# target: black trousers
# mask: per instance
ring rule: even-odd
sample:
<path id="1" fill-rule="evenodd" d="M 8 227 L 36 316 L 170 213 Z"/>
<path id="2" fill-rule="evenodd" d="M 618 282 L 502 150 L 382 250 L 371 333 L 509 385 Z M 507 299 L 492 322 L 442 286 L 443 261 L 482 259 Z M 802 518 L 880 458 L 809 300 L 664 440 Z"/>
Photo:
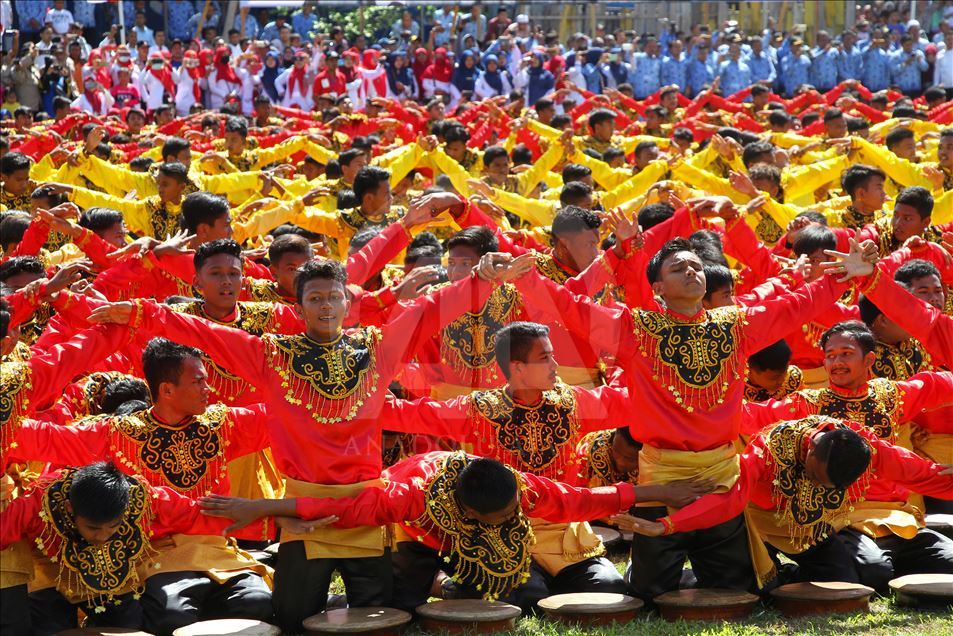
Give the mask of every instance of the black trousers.
<path id="1" fill-rule="evenodd" d="M 30 636 L 31 630 L 31 620 L 27 584 L 0 589 L 0 633 L 4 636 Z"/>
<path id="2" fill-rule="evenodd" d="M 96 612 L 94 607 L 84 603 L 72 604 L 53 587 L 29 594 L 29 612 L 32 626 L 29 632 L 35 636 L 51 636 L 61 631 L 77 627 L 77 608 L 82 609 L 87 616 L 86 627 L 114 627 L 136 629 L 143 629 L 143 611 L 139 600 L 134 599 L 131 593 L 118 597 L 119 604 L 106 603 L 104 612 Z"/>
<path id="3" fill-rule="evenodd" d="M 635 534 L 632 541 L 630 585 L 634 594 L 645 601 L 649 601 L 659 594 L 678 589 L 681 580 L 686 559 L 690 559 L 698 587 L 715 587 L 742 590 L 753 590 L 757 586 L 750 557 L 746 530 L 743 514 L 731 520 L 707 529 L 656 537 L 651 537 Z M 668 514 L 665 507 L 638 507 L 632 510 L 633 516 L 653 520 Z"/>
<path id="4" fill-rule="evenodd" d="M 595 557 L 566 567 L 554 576 L 550 574 L 534 562 L 531 566 L 530 579 L 499 600 L 518 606 L 526 613 L 534 612 L 538 601 L 553 594 L 576 592 L 592 592 L 625 593 L 625 583 L 613 564 L 607 558 Z M 419 543 L 403 541 L 392 554 L 394 569 L 394 587 L 393 606 L 411 612 L 418 606 L 427 602 L 434 578 L 439 571 L 445 569 L 447 565 L 437 551 Z M 458 586 L 454 594 L 455 598 L 478 598 L 483 595 L 478 590 L 464 586 Z"/>
<path id="5" fill-rule="evenodd" d="M 186 571 L 155 574 L 146 581 L 146 588 L 141 600 L 144 616 L 145 631 L 160 636 L 170 635 L 174 630 L 198 621 L 226 618 L 239 618 L 269 621 L 273 614 L 271 590 L 260 575 L 251 573 L 236 576 L 221 584 L 200 572 Z"/>
<path id="6" fill-rule="evenodd" d="M 953 500 L 943 500 L 924 496 L 924 502 L 925 512 L 928 514 L 953 514 Z"/>
<path id="7" fill-rule="evenodd" d="M 777 559 L 778 550 L 769 545 L 768 548 L 779 567 L 779 578 L 778 585 L 795 582 L 822 581 L 837 581 L 853 583 L 860 583 L 855 560 L 849 545 L 842 531 L 831 536 L 801 553 L 793 554 L 783 553 L 797 564 L 795 568 L 783 567 Z"/>
<path id="8" fill-rule="evenodd" d="M 393 586 L 393 575 L 389 549 L 380 557 L 337 559 L 307 559 L 303 541 L 294 541 L 281 544 L 278 553 L 273 601 L 278 624 L 285 633 L 302 633 L 302 620 L 325 610 L 329 588 L 335 569 L 339 572 L 345 584 L 348 606 L 390 606 Z"/>
<path id="9" fill-rule="evenodd" d="M 953 574 L 953 540 L 932 530 L 921 528 L 913 538 L 905 539 L 892 534 L 875 539 L 849 528 L 839 532 L 853 557 L 858 574 L 859 582 L 875 589 L 879 593 L 885 595 L 889 593 L 889 581 L 894 578 L 911 574 L 930 574 L 934 573 Z"/>

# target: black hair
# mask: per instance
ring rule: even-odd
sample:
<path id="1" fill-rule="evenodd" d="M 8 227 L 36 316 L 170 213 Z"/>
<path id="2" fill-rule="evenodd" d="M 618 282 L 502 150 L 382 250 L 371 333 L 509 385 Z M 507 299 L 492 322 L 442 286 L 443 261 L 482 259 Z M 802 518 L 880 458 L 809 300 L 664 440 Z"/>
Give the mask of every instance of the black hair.
<path id="1" fill-rule="evenodd" d="M 31 167 L 31 159 L 25 154 L 18 152 L 7 152 L 0 160 L 0 174 L 9 175 L 21 170 L 29 170 Z"/>
<path id="2" fill-rule="evenodd" d="M 231 116 L 226 119 L 224 131 L 226 133 L 230 132 L 239 134 L 241 137 L 246 138 L 248 134 L 248 128 L 246 120 L 244 118 L 237 116 Z"/>
<path id="3" fill-rule="evenodd" d="M 502 146 L 491 146 L 484 151 L 483 158 L 483 165 L 487 166 L 496 159 L 503 157 L 508 158 L 507 152 Z"/>
<path id="4" fill-rule="evenodd" d="M 46 272 L 42 262 L 37 256 L 16 256 L 0 263 L 0 282 L 5 282 L 17 275 L 24 273 L 28 273 L 36 275 L 40 277 L 44 277 Z"/>
<path id="5" fill-rule="evenodd" d="M 457 478 L 455 490 L 459 503 L 482 514 L 494 513 L 505 509 L 517 495 L 517 481 L 512 471 L 499 461 L 488 458 L 471 459 Z"/>
<path id="6" fill-rule="evenodd" d="M 517 144 L 513 149 L 511 153 L 511 160 L 514 165 L 527 165 L 533 163 L 532 151 L 524 144 Z"/>
<path id="7" fill-rule="evenodd" d="M 451 250 L 456 247 L 461 246 L 468 247 L 472 249 L 481 256 L 488 253 L 497 251 L 499 247 L 498 239 L 491 229 L 483 226 L 471 226 L 463 229 L 452 236 L 447 242 L 447 249 Z"/>
<path id="8" fill-rule="evenodd" d="M 374 166 L 364 166 L 355 175 L 353 186 L 353 192 L 359 203 L 363 205 L 363 199 L 365 195 L 375 193 L 382 183 L 389 183 L 391 175 L 387 170 Z"/>
<path id="9" fill-rule="evenodd" d="M 415 247 L 408 247 L 405 254 L 404 261 L 404 266 L 416 267 L 419 265 L 439 265 L 441 262 L 443 251 L 442 247 L 438 245 L 427 244 L 423 244 Z"/>
<path id="10" fill-rule="evenodd" d="M 343 264 L 337 261 L 326 259 L 316 259 L 308 261 L 298 268 L 295 281 L 297 303 L 303 303 L 304 288 L 308 282 L 320 279 L 338 281 L 341 285 L 346 287 L 347 279 Z"/>
<path id="11" fill-rule="evenodd" d="M 110 208 L 102 207 L 92 207 L 84 211 L 80 216 L 78 221 L 78 225 L 94 232 L 99 232 L 104 231 L 123 221 L 124 219 L 121 212 Z"/>
<path id="12" fill-rule="evenodd" d="M 564 128 L 567 124 L 571 122 L 569 115 L 563 114 L 556 114 L 550 121 L 550 127 L 560 130 Z"/>
<path id="13" fill-rule="evenodd" d="M 632 435 L 629 427 L 625 426 L 617 428 L 611 433 L 610 442 L 619 437 L 628 445 L 640 449 L 643 447 L 642 442 L 635 440 Z"/>
<path id="14" fill-rule="evenodd" d="M 723 244 L 719 235 L 711 230 L 698 230 L 690 235 L 688 239 L 692 249 L 705 265 L 720 265 L 728 268 L 728 263 L 724 256 L 723 248 Z"/>
<path id="15" fill-rule="evenodd" d="M 744 146 L 742 154 L 742 161 L 746 168 L 750 168 L 753 164 L 764 162 L 772 162 L 775 148 L 771 143 L 763 141 L 755 141 Z M 769 159 L 765 160 L 764 155 L 769 155 Z"/>
<path id="16" fill-rule="evenodd" d="M 752 97 L 753 96 L 770 93 L 770 88 L 761 84 L 756 84 L 751 87 L 750 93 Z"/>
<path id="17" fill-rule="evenodd" d="M 792 119 L 785 111 L 778 109 L 772 109 L 768 116 L 768 122 L 770 125 L 779 127 L 788 125 Z"/>
<path id="18" fill-rule="evenodd" d="M 169 177 L 183 184 L 188 182 L 188 168 L 183 164 L 177 161 L 173 161 L 171 162 L 166 162 L 159 165 L 158 170 L 159 175 Z"/>
<path id="19" fill-rule="evenodd" d="M 824 349 L 830 338 L 836 335 L 842 335 L 854 339 L 858 344 L 865 355 L 874 351 L 876 340 L 874 336 L 865 322 L 850 320 L 838 323 L 828 329 L 821 335 L 820 342 L 821 349 Z"/>
<path id="20" fill-rule="evenodd" d="M 775 165 L 767 163 L 757 163 L 748 169 L 748 175 L 751 180 L 768 180 L 780 188 L 782 182 L 781 171 Z"/>
<path id="21" fill-rule="evenodd" d="M 143 374 L 153 400 L 157 398 L 161 383 L 177 384 L 182 374 L 185 361 L 190 358 L 201 359 L 203 354 L 201 350 L 174 342 L 161 337 L 150 339 L 142 353 Z"/>
<path id="22" fill-rule="evenodd" d="M 805 128 L 809 126 L 820 119 L 821 115 L 819 113 L 811 111 L 803 115 L 801 119 L 802 128 Z"/>
<path id="23" fill-rule="evenodd" d="M 554 107 L 554 103 L 552 100 L 543 98 L 545 99 L 539 99 L 533 106 L 534 110 L 538 113 L 539 111 Z"/>
<path id="24" fill-rule="evenodd" d="M 210 258 L 216 255 L 225 254 L 235 257 L 241 261 L 242 255 L 242 250 L 240 245 L 232 239 L 228 238 L 223 238 L 204 243 L 196 249 L 193 260 L 195 270 L 199 271 Z"/>
<path id="25" fill-rule="evenodd" d="M 579 181 L 591 175 L 592 171 L 589 167 L 578 163 L 567 163 L 563 168 L 563 183 L 571 183 L 574 181 Z"/>
<path id="26" fill-rule="evenodd" d="M 408 249 L 413 249 L 425 246 L 434 246 L 442 250 L 443 250 L 443 246 L 439 239 L 432 232 L 424 231 L 416 235 L 411 241 L 408 246 Z"/>
<path id="27" fill-rule="evenodd" d="M 732 289 L 734 285 L 734 281 L 730 269 L 724 265 L 714 264 L 706 264 L 703 269 L 706 281 L 706 291 L 704 297 L 707 301 L 715 292 L 725 288 Z"/>
<path id="28" fill-rule="evenodd" d="M 936 100 L 946 100 L 946 92 L 944 88 L 940 86 L 931 86 L 924 91 L 923 96 L 928 103 Z"/>
<path id="29" fill-rule="evenodd" d="M 569 234 L 593 230 L 597 230 L 601 225 L 601 220 L 594 212 L 575 206 L 565 206 L 556 213 L 551 225 L 551 233 L 554 243 L 561 236 Z"/>
<path id="30" fill-rule="evenodd" d="M 672 136 L 673 139 L 678 139 L 689 142 L 694 142 L 694 136 L 693 132 L 689 129 L 684 127 L 678 127 L 673 131 Z"/>
<path id="31" fill-rule="evenodd" d="M 349 166 L 356 159 L 365 155 L 364 151 L 358 148 L 351 148 L 340 153 L 337 159 L 338 165 L 342 167 L 345 166 Z"/>
<path id="32" fill-rule="evenodd" d="M 339 179 L 343 175 L 340 164 L 338 159 L 330 159 L 325 167 L 325 175 L 328 180 Z"/>
<path id="33" fill-rule="evenodd" d="M 147 172 L 154 162 L 153 158 L 142 156 L 133 158 L 129 163 L 129 170 L 137 172 Z"/>
<path id="34" fill-rule="evenodd" d="M 98 413 L 104 413 L 108 414 L 115 413 L 120 406 L 131 401 L 137 401 L 145 403 L 147 408 L 150 400 L 150 392 L 146 382 L 139 378 L 126 376 L 112 380 L 105 385 L 102 392 L 102 397 L 99 402 Z"/>
<path id="35" fill-rule="evenodd" d="M 766 347 L 751 355 L 748 360 L 749 367 L 756 370 L 765 371 L 782 371 L 787 369 L 792 356 L 792 352 L 786 341 L 782 339 Z"/>
<path id="36" fill-rule="evenodd" d="M 826 465 L 828 480 L 838 489 L 846 489 L 858 479 L 869 467 L 871 456 L 870 446 L 864 438 L 852 429 L 839 427 L 832 430 L 826 431 L 815 437 L 812 453 L 815 457 Z"/>
<path id="37" fill-rule="evenodd" d="M 620 157 L 625 158 L 625 153 L 622 149 L 614 147 L 609 147 L 602 155 L 602 160 L 608 163 L 615 159 Z"/>
<path id="38" fill-rule="evenodd" d="M 504 376 L 508 379 L 510 378 L 510 365 L 513 361 L 526 362 L 528 354 L 533 342 L 539 338 L 548 337 L 550 331 L 549 327 L 538 323 L 518 321 L 508 324 L 496 332 L 494 353 L 498 365 Z"/>
<path id="39" fill-rule="evenodd" d="M 799 232 L 797 237 L 792 246 L 792 250 L 795 255 L 809 255 L 820 249 L 827 250 L 835 250 L 837 247 L 837 238 L 833 231 L 828 227 L 817 225 L 808 225 Z"/>
<path id="40" fill-rule="evenodd" d="M 64 108 L 68 108 L 71 106 L 71 102 L 68 98 L 61 96 L 57 96 L 53 101 L 54 112 L 58 112 L 60 110 Z"/>
<path id="41" fill-rule="evenodd" d="M 896 197 L 894 203 L 895 207 L 901 204 L 908 205 L 914 207 L 922 221 L 932 215 L 934 200 L 930 191 L 925 188 L 918 186 L 904 188 Z"/>
<path id="42" fill-rule="evenodd" d="M 639 211 L 637 217 L 638 224 L 643 230 L 647 230 L 660 224 L 672 217 L 675 212 L 675 207 L 667 203 L 659 202 L 642 207 Z"/>
<path id="43" fill-rule="evenodd" d="M 615 112 L 611 110 L 603 108 L 600 108 L 591 113 L 588 118 L 588 125 L 591 129 L 601 123 L 608 121 L 614 121 L 617 116 Z"/>
<path id="44" fill-rule="evenodd" d="M 150 403 L 146 401 L 135 399 L 133 399 L 118 405 L 112 412 L 112 415 L 119 416 L 124 416 L 148 409 L 150 405 Z"/>
<path id="45" fill-rule="evenodd" d="M 452 124 L 445 127 L 443 133 L 444 141 L 448 144 L 452 142 L 461 142 L 465 143 L 469 141 L 470 135 L 468 131 L 464 126 L 457 124 Z"/>
<path id="46" fill-rule="evenodd" d="M 865 117 L 861 117 L 846 116 L 847 130 L 849 133 L 853 133 L 869 129 L 870 123 Z"/>
<path id="47" fill-rule="evenodd" d="M 10 211 L 3 213 L 0 217 L 0 249 L 6 252 L 10 246 L 22 241 L 23 237 L 31 222 L 31 217 L 28 213 L 20 211 Z"/>
<path id="48" fill-rule="evenodd" d="M 869 327 L 872 328 L 877 318 L 883 314 L 877 305 L 865 296 L 861 295 L 857 300 L 857 304 L 861 320 Z"/>
<path id="49" fill-rule="evenodd" d="M 655 141 L 642 141 L 637 144 L 634 150 L 634 156 L 637 157 L 641 155 L 644 152 L 658 147 Z"/>
<path id="50" fill-rule="evenodd" d="M 352 254 L 361 249 L 381 233 L 382 228 L 378 226 L 368 226 L 357 231 L 350 241 L 348 251 Z"/>
<path id="51" fill-rule="evenodd" d="M 827 227 L 828 223 L 826 216 L 820 212 L 812 210 L 807 210 L 797 214 L 794 218 L 806 218 L 814 223 Z"/>
<path id="52" fill-rule="evenodd" d="M 94 523 L 102 523 L 114 521 L 123 517 L 128 507 L 133 478 L 123 474 L 113 462 L 97 462 L 81 467 L 72 473 L 68 497 L 74 517 L 81 517 Z"/>
<path id="53" fill-rule="evenodd" d="M 176 156 L 183 151 L 192 149 L 191 148 L 190 142 L 185 139 L 178 137 L 169 137 L 163 144 L 161 152 L 162 161 L 172 161 L 176 160 Z"/>
<path id="54" fill-rule="evenodd" d="M 195 233 L 199 225 L 203 224 L 211 226 L 220 218 L 229 214 L 230 210 L 228 201 L 223 197 L 202 191 L 189 194 L 183 198 L 181 206 L 180 226 L 191 234 Z"/>
<path id="55" fill-rule="evenodd" d="M 684 238 L 678 237 L 667 242 L 650 260 L 648 264 L 646 273 L 650 283 L 654 283 L 659 280 L 664 262 L 673 255 L 680 252 L 688 252 L 695 253 L 689 241 Z"/>
<path id="56" fill-rule="evenodd" d="M 591 196 L 593 191 L 592 187 L 585 183 L 578 181 L 571 181 L 564 185 L 560 194 L 559 201 L 562 206 L 569 207 L 582 207 L 582 203 L 584 203 L 586 198 Z"/>
<path id="57" fill-rule="evenodd" d="M 870 179 L 878 177 L 884 180 L 886 179 L 884 172 L 878 168 L 863 164 L 855 164 L 850 166 L 842 173 L 841 180 L 841 186 L 843 191 L 852 198 L 857 188 L 866 187 Z"/>
<path id="58" fill-rule="evenodd" d="M 843 118 L 844 114 L 840 109 L 835 107 L 832 107 L 825 110 L 823 117 L 823 121 L 826 123 L 838 119 Z"/>
<path id="59" fill-rule="evenodd" d="M 309 241 L 302 236 L 295 234 L 285 234 L 273 240 L 268 248 L 268 257 L 271 264 L 275 265 L 287 254 L 292 254 L 311 257 L 312 253 L 312 249 Z"/>
<path id="60" fill-rule="evenodd" d="M 914 280 L 931 276 L 941 277 L 939 270 L 933 263 L 920 259 L 911 259 L 897 269 L 894 275 L 894 280 L 909 289 L 911 287 Z"/>
<path id="61" fill-rule="evenodd" d="M 904 128 L 898 128 L 888 133 L 884 140 L 887 148 L 892 151 L 894 147 L 901 142 L 908 139 L 914 139 L 914 134 L 912 130 Z"/>
<path id="62" fill-rule="evenodd" d="M 0 298 L 0 338 L 5 338 L 9 333 L 12 311 L 5 299 Z"/>

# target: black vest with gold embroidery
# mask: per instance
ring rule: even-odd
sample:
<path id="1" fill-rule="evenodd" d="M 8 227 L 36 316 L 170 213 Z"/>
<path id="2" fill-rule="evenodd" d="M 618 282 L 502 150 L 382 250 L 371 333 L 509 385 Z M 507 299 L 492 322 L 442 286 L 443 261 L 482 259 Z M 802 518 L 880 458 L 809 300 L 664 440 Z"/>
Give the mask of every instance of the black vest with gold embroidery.
<path id="1" fill-rule="evenodd" d="M 824 416 L 814 415 L 800 420 L 780 423 L 766 434 L 765 444 L 767 452 L 764 459 L 774 473 L 772 498 L 777 510 L 775 517 L 778 521 L 787 525 L 793 543 L 804 550 L 822 541 L 834 532 L 833 521 L 846 513 L 853 503 L 862 500 L 869 483 L 869 472 L 865 472 L 849 489 L 828 488 L 817 484 L 805 474 L 804 457 L 806 440 L 820 428 L 848 428 L 842 423 Z"/>
<path id="2" fill-rule="evenodd" d="M 478 424 L 474 435 L 482 442 L 478 446 L 480 454 L 492 457 L 516 469 L 556 480 L 566 481 L 568 475 L 574 475 L 575 448 L 578 432 L 575 396 L 570 386 L 558 384 L 552 390 L 544 392 L 541 401 L 534 405 L 524 405 L 515 402 L 505 388 L 474 392 L 469 398 L 469 415 Z"/>
<path id="3" fill-rule="evenodd" d="M 875 359 L 871 372 L 874 376 L 898 381 L 902 381 L 921 371 L 927 371 L 934 368 L 929 354 L 916 339 L 910 338 L 896 345 L 890 345 L 878 341 L 874 348 Z"/>
<path id="4" fill-rule="evenodd" d="M 732 383 L 743 378 L 744 362 L 740 350 L 741 328 L 744 323 L 744 313 L 737 306 L 705 310 L 698 321 L 682 320 L 668 313 L 639 310 L 632 311 L 639 350 L 652 370 L 653 380 L 670 393 L 677 404 L 689 412 L 709 410 L 724 402 L 724 397 Z"/>
<path id="5" fill-rule="evenodd" d="M 785 377 L 782 381 L 780 386 L 775 391 L 769 391 L 759 386 L 754 385 L 746 380 L 745 387 L 745 400 L 749 402 L 762 402 L 771 399 L 779 400 L 801 389 L 803 385 L 803 379 L 801 370 L 796 366 L 788 366 Z"/>
<path id="6" fill-rule="evenodd" d="M 615 431 L 609 430 L 592 432 L 585 436 L 579 445 L 579 449 L 584 449 L 586 461 L 586 470 L 584 475 L 581 471 L 579 476 L 583 484 L 591 488 L 612 485 L 619 482 L 637 483 L 638 471 L 626 474 L 618 470 L 612 457 L 611 448 Z"/>
<path id="7" fill-rule="evenodd" d="M 440 352 L 441 362 L 451 367 L 458 376 L 461 385 L 479 388 L 499 386 L 503 381 L 495 359 L 495 338 L 498 331 L 514 320 L 521 307 L 520 296 L 512 284 L 505 284 L 495 288 L 479 312 L 475 313 L 466 312 L 443 328 L 440 340 Z"/>
<path id="8" fill-rule="evenodd" d="M 379 376 L 377 365 L 382 335 L 380 330 L 374 327 L 368 327 L 343 334 L 331 343 L 319 343 L 304 335 L 280 335 L 268 334 L 263 337 L 268 365 L 282 378 L 282 387 L 286 390 L 284 398 L 288 403 L 306 408 L 318 423 L 334 424 L 354 418 L 365 402 L 377 391 Z"/>
<path id="9" fill-rule="evenodd" d="M 903 396 L 893 381 L 880 378 L 869 380 L 867 394 L 859 396 L 845 396 L 828 388 L 801 391 L 806 400 L 816 408 L 818 414 L 859 423 L 872 430 L 879 437 L 892 441 L 896 439 L 898 432 L 895 427 L 900 424 L 897 420 L 902 410 L 902 402 Z"/>
<path id="10" fill-rule="evenodd" d="M 443 535 L 443 545 L 441 550 L 452 571 L 452 580 L 479 590 L 486 600 L 494 600 L 505 595 L 528 579 L 531 560 L 531 546 L 536 542 L 531 525 L 520 507 L 512 518 L 498 525 L 490 525 L 467 519 L 456 498 L 456 486 L 459 475 L 471 460 L 463 452 L 448 455 L 426 486 L 425 511 L 421 517 L 407 524 L 430 533 Z M 525 484 L 521 475 L 514 471 L 518 486 L 517 497 L 522 500 Z"/>
<path id="11" fill-rule="evenodd" d="M 150 494 L 147 486 L 133 477 L 127 477 L 130 483 L 129 502 L 119 527 L 104 544 L 90 545 L 77 531 L 69 505 L 69 493 L 73 476 L 73 470 L 67 470 L 57 479 L 49 484 L 43 496 L 41 516 L 45 527 L 35 542 L 40 551 L 49 556 L 58 569 L 56 588 L 70 600 L 79 599 L 95 607 L 96 612 L 104 611 L 106 604 L 118 604 L 120 595 L 132 592 L 138 597 L 144 585 L 139 572 L 141 566 L 152 558 L 149 540 L 149 523 L 151 519 Z"/>
<path id="12" fill-rule="evenodd" d="M 0 368 L 0 456 L 5 455 L 15 446 L 15 438 L 24 418 L 28 414 L 30 407 L 30 398 L 32 391 L 32 373 L 30 365 L 26 362 L 20 362 L 9 359 L 4 359 Z"/>
<path id="13" fill-rule="evenodd" d="M 229 416 L 228 408 L 221 404 L 215 404 L 199 415 L 182 424 L 171 426 L 160 422 L 152 413 L 151 409 L 124 416 L 109 418 L 111 433 L 110 447 L 116 459 L 129 473 L 143 476 L 152 484 L 170 486 L 185 495 L 194 498 L 215 493 L 224 494 L 218 484 L 227 479 L 226 449 L 233 423 Z"/>

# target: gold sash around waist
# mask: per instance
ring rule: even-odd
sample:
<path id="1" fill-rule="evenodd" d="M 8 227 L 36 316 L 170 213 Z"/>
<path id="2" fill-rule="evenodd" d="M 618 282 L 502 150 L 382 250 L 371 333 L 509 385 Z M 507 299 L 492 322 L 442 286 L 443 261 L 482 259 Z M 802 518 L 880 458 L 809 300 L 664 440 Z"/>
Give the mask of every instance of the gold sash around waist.
<path id="1" fill-rule="evenodd" d="M 271 588 L 274 573 L 272 569 L 254 559 L 251 554 L 239 548 L 234 540 L 219 536 L 175 534 L 152 541 L 152 547 L 157 553 L 147 570 L 141 574 L 143 578 L 161 573 L 187 571 L 200 571 L 218 583 L 224 583 L 236 576 L 252 572 L 259 574 Z"/>
<path id="2" fill-rule="evenodd" d="M 829 377 L 825 367 L 821 366 L 816 368 L 802 369 L 802 381 L 804 389 L 820 389 L 829 387 Z"/>
<path id="3" fill-rule="evenodd" d="M 874 539 L 892 534 L 907 539 L 913 538 L 921 528 L 926 527 L 922 511 L 911 503 L 866 501 L 854 502 L 852 509 L 848 511 L 844 524 Z"/>
<path id="4" fill-rule="evenodd" d="M 953 434 L 924 433 L 920 431 L 913 436 L 913 446 L 915 451 L 939 464 L 953 464 Z"/>
<path id="5" fill-rule="evenodd" d="M 34 571 L 34 566 L 30 544 L 25 541 L 17 541 L 0 552 L 0 590 L 26 584 L 32 579 Z"/>
<path id="6" fill-rule="evenodd" d="M 227 466 L 231 496 L 250 499 L 275 499 L 283 497 L 284 489 L 283 479 L 276 466 L 270 449 L 265 449 L 258 452 L 245 455 L 229 462 Z"/>
<path id="7" fill-rule="evenodd" d="M 596 368 L 557 366 L 557 374 L 561 381 L 570 386 L 576 386 L 587 389 L 593 389 L 604 384 L 604 377 L 601 369 Z"/>
<path id="8" fill-rule="evenodd" d="M 727 492 L 738 479 L 740 472 L 740 461 L 735 444 L 727 444 L 713 449 L 702 451 L 687 451 L 671 449 L 662 449 L 645 444 L 639 452 L 639 472 L 638 481 L 640 485 L 653 484 L 663 484 L 679 480 L 695 478 L 702 479 L 712 479 L 716 485 L 714 492 Z M 636 506 L 647 507 L 664 505 L 657 502 L 638 502 Z"/>
<path id="9" fill-rule="evenodd" d="M 476 389 L 468 386 L 459 385 L 448 383 L 438 383 L 431 386 L 430 395 L 433 400 L 443 401 L 470 394 Z"/>
<path id="10" fill-rule="evenodd" d="M 296 534 L 282 530 L 280 542 L 304 541 L 307 559 L 328 558 L 358 558 L 382 556 L 388 538 L 385 526 L 363 526 L 349 529 L 326 527 L 315 529 L 312 533 Z M 285 498 L 306 497 L 336 499 L 355 496 L 367 488 L 384 488 L 384 482 L 380 478 L 352 484 L 335 485 L 319 484 L 295 480 L 285 476 Z"/>
<path id="11" fill-rule="evenodd" d="M 599 537 L 593 531 L 588 522 L 556 523 L 531 518 L 530 521 L 536 541 L 531 550 L 532 558 L 553 577 L 566 567 L 589 558 L 605 554 L 605 549 Z"/>

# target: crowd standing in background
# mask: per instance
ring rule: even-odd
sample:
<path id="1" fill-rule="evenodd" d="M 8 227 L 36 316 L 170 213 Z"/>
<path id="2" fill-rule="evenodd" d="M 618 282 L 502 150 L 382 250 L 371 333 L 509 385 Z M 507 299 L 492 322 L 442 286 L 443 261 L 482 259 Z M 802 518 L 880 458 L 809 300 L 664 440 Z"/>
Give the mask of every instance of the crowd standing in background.
<path id="1" fill-rule="evenodd" d="M 328 594 L 334 572 L 341 574 L 349 605 L 413 609 L 431 597 L 503 599 L 532 614 L 543 597 L 562 592 L 615 592 L 645 599 L 686 586 L 766 592 L 790 581 L 860 582 L 884 595 L 896 575 L 953 572 L 953 540 L 925 526 L 924 513 L 950 513 L 953 484 L 953 2 L 928 2 L 913 21 L 893 1 L 864 5 L 850 30 L 743 33 L 734 22 L 675 31 L 574 34 L 565 43 L 521 14 L 441 7 L 429 18 L 414 6 L 376 37 L 335 27 L 324 33 L 310 3 L 289 14 L 241 10 L 229 26 L 218 3 L 167 2 L 168 34 L 146 1 L 125 2 L 125 25 L 111 25 L 105 5 L 40 0 L 0 4 L 4 29 L 0 142 L 0 625 L 4 635 L 55 634 L 78 625 L 132 628 L 163 636 L 198 620 L 248 617 L 300 634 L 306 618 L 344 601 Z M 589 523 L 633 531 L 627 574 L 620 575 Z"/>

